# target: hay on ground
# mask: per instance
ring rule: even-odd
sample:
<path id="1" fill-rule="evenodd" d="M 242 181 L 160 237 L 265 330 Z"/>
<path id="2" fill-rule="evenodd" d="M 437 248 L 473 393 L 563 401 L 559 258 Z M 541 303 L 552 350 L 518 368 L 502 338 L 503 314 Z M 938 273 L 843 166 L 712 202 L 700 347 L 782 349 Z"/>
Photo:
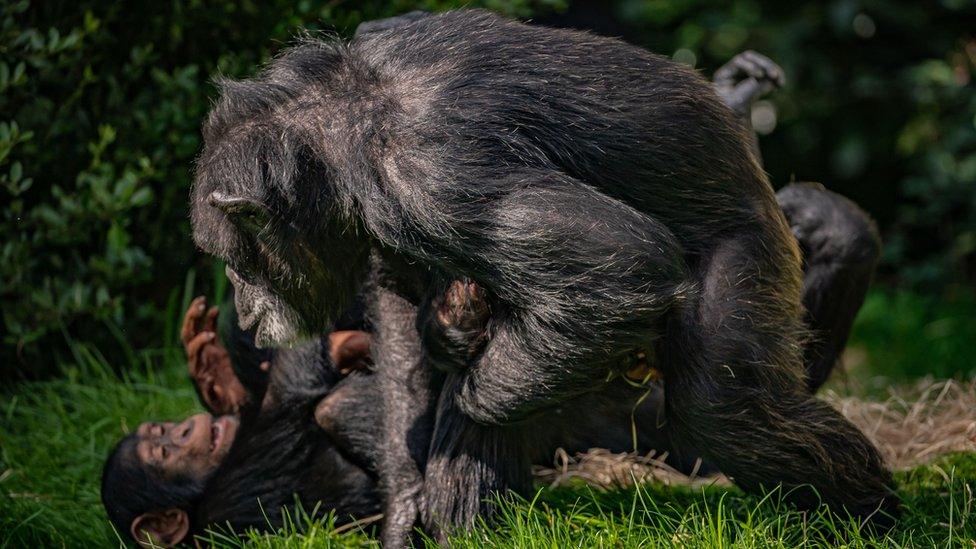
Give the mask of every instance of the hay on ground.
<path id="1" fill-rule="evenodd" d="M 843 397 L 829 393 L 824 397 L 865 433 L 879 449 L 887 464 L 894 469 L 905 469 L 929 462 L 938 457 L 953 452 L 976 451 L 976 382 L 938 381 L 927 379 L 907 388 L 894 388 L 889 390 L 889 398 L 883 402 L 862 401 L 852 397 Z"/>
<path id="2" fill-rule="evenodd" d="M 884 402 L 866 401 L 829 392 L 823 396 L 869 437 L 879 449 L 887 464 L 894 469 L 906 469 L 929 462 L 940 456 L 954 452 L 976 451 L 976 382 L 938 381 L 927 379 L 907 388 L 892 388 Z M 554 487 L 580 481 L 602 488 L 620 487 L 648 481 L 689 486 L 700 486 L 704 484 L 730 484 L 724 476 L 683 475 L 665 463 L 666 454 L 613 453 L 603 449 L 592 449 L 587 452 L 571 456 L 561 450 L 557 452 L 552 467 L 536 467 L 533 472 L 538 483 Z"/>

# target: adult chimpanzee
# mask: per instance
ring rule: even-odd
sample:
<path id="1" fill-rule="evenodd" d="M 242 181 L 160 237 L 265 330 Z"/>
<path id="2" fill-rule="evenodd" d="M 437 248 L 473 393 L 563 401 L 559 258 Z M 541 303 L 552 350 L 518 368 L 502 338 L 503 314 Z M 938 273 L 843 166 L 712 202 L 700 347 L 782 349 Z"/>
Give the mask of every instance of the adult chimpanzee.
<path id="1" fill-rule="evenodd" d="M 225 307 L 217 329 L 217 308 L 207 310 L 203 297 L 193 300 L 185 314 L 182 336 L 193 380 L 205 405 L 212 410 L 244 411 L 245 425 L 239 432 L 237 417 L 199 414 L 179 423 L 146 423 L 121 442 L 107 461 L 103 481 L 103 501 L 118 530 L 146 543 L 149 535 L 157 545 L 174 545 L 209 526 L 205 517 L 232 518 L 234 527 L 276 528 L 281 525 L 280 507 L 267 506 L 290 502 L 296 493 L 307 509 L 316 507 L 320 494 L 328 493 L 326 504 L 340 518 L 360 518 L 374 508 L 364 504 L 378 498 L 368 483 L 355 481 L 363 471 L 375 475 L 382 417 L 375 404 L 380 397 L 378 385 L 362 372 L 368 360 L 367 333 L 354 329 L 367 327 L 356 312 L 345 317 L 337 330 L 291 351 L 261 351 L 254 345 L 253 334 L 238 327 L 233 307 Z M 569 400 L 566 405 L 531 419 L 526 428 L 534 435 L 527 446 L 533 463 L 547 463 L 556 447 L 574 452 L 597 446 L 615 451 L 665 451 L 673 465 L 688 472 L 695 465 L 694 455 L 673 447 L 658 423 L 664 402 L 658 385 L 640 386 L 646 368 L 636 367 L 626 374 L 631 383 L 616 378 L 599 390 Z M 792 226 L 805 228 L 797 233 L 804 255 L 805 303 L 824 304 L 853 297 L 845 288 L 866 287 L 878 252 L 877 239 L 869 218 L 848 201 L 816 187 L 793 185 L 776 194 Z M 481 294 L 469 284 L 454 283 L 436 311 L 438 329 L 475 335 L 469 340 L 483 343 L 484 322 L 491 316 Z M 318 376 L 272 376 L 272 394 L 284 382 L 302 414 L 315 404 L 315 420 L 324 430 L 308 429 L 309 416 L 283 417 L 284 426 L 268 419 L 256 420 L 268 411 L 256 410 L 268 387 L 269 360 L 282 369 L 322 370 L 349 376 L 326 389 Z M 227 490 L 228 478 L 247 485 L 265 477 L 264 453 L 239 449 L 267 447 L 249 439 L 276 441 L 296 465 L 260 488 Z M 345 460 L 308 463 L 316 454 L 301 451 L 300 444 L 333 453 L 333 442 Z M 845 338 L 850 319 L 842 318 L 835 324 L 823 324 L 825 340 Z M 866 264 L 866 270 L 850 271 L 854 264 Z M 253 513 L 259 501 L 266 513 Z M 225 461 L 226 456 L 248 456 Z M 251 379 L 237 379 L 240 372 Z"/>
<path id="2" fill-rule="evenodd" d="M 748 491 L 781 483 L 796 502 L 809 508 L 821 500 L 858 516 L 896 508 L 888 473 L 870 442 L 837 412 L 808 394 L 802 377 L 803 329 L 799 251 L 742 128 L 707 83 L 691 70 L 618 41 L 572 31 L 525 26 L 482 11 L 456 11 L 361 36 L 350 43 L 311 41 L 287 51 L 254 80 L 222 83 L 222 95 L 207 122 L 192 195 L 192 218 L 197 244 L 227 261 L 241 323 L 264 345 L 322 332 L 367 283 L 374 336 L 372 350 L 384 398 L 385 440 L 380 468 L 386 499 L 385 541 L 400 544 L 418 516 L 433 530 L 472 524 L 487 496 L 500 490 L 529 487 L 529 462 L 520 422 L 605 385 L 634 354 L 654 357 L 664 372 L 667 425 L 678 445 L 695 448 Z M 465 364 L 451 359 L 466 352 L 433 353 L 420 342 L 431 300 L 456 279 L 469 279 L 485 290 L 492 314 L 484 350 Z"/>
<path id="3" fill-rule="evenodd" d="M 249 392 L 239 403 L 241 416 L 198 414 L 180 423 L 146 423 L 120 441 L 107 460 L 102 479 L 102 499 L 109 516 L 117 530 L 145 543 L 150 535 L 156 544 L 174 545 L 191 535 L 202 534 L 207 526 L 229 526 L 239 532 L 246 528 L 281 524 L 283 509 L 293 506 L 297 499 L 307 510 L 334 511 L 340 522 L 374 513 L 379 509 L 379 495 L 375 488 L 374 474 L 354 457 L 340 450 L 315 422 L 314 409 L 323 396 L 340 381 L 340 373 L 329 357 L 340 354 L 324 336 L 295 349 L 275 350 L 263 397 Z M 258 351 L 239 333 L 230 354 L 236 358 Z M 379 422 L 360 424 L 362 430 L 376 429 Z M 197 301 L 188 316 L 203 303 Z M 196 349 L 187 349 L 191 359 Z"/>

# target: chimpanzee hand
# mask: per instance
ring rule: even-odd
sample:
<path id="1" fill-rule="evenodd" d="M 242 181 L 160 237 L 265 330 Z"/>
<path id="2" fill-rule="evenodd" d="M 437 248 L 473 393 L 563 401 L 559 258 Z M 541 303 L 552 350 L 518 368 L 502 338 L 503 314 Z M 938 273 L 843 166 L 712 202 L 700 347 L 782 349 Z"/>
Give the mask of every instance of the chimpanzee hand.
<path id="1" fill-rule="evenodd" d="M 455 280 L 448 288 L 444 294 L 434 298 L 426 312 L 421 334 L 428 357 L 432 364 L 443 371 L 449 372 L 463 370 L 472 359 L 480 353 L 486 340 L 487 324 L 492 314 L 483 289 L 473 282 L 462 280 Z"/>
<path id="2" fill-rule="evenodd" d="M 205 297 L 199 296 L 192 301 L 186 312 L 181 332 L 181 338 L 187 355 L 189 375 L 195 384 L 203 404 L 214 414 L 230 414 L 237 413 L 247 400 L 247 392 L 235 374 L 227 351 L 217 337 L 216 330 L 217 306 L 207 310 Z"/>
<path id="3" fill-rule="evenodd" d="M 739 54 L 733 58 L 714 73 L 713 80 L 716 90 L 725 102 L 729 106 L 740 116 L 748 118 L 753 103 L 762 96 L 784 85 L 785 77 L 783 70 L 768 58 L 750 50 Z"/>

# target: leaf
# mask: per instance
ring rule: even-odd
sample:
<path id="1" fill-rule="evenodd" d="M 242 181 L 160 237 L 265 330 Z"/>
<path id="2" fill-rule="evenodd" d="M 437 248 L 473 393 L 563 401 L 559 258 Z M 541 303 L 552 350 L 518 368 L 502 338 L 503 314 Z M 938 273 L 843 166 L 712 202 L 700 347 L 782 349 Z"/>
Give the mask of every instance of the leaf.
<path id="1" fill-rule="evenodd" d="M 12 80 L 11 84 L 18 84 L 21 80 L 24 75 L 25 71 L 25 64 L 22 60 L 21 62 L 17 64 L 13 72 Z"/>
<path id="2" fill-rule="evenodd" d="M 53 50 L 58 48 L 59 44 L 60 34 L 57 28 L 51 27 L 48 34 L 48 44 L 49 48 Z"/>
<path id="3" fill-rule="evenodd" d="M 128 234 L 122 226 L 118 223 L 113 223 L 107 233 L 106 238 L 107 250 L 109 254 L 121 255 L 125 248 L 128 244 L 130 239 Z"/>
<path id="4" fill-rule="evenodd" d="M 151 188 L 147 186 L 144 186 L 135 191 L 135 192 L 130 199 L 130 205 L 134 207 L 140 207 L 149 204 L 153 198 L 153 193 Z"/>

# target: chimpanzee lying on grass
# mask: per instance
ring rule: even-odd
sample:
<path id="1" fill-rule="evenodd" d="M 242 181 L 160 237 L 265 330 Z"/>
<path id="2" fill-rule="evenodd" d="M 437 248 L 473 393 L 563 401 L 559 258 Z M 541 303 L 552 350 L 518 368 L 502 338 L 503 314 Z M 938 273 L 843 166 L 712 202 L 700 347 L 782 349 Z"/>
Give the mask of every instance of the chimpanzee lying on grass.
<path id="1" fill-rule="evenodd" d="M 213 328 L 216 310 L 204 316 L 202 299 L 191 304 L 183 330 L 192 375 L 197 386 L 236 386 L 240 390 L 214 393 L 219 399 L 206 398 L 207 391 L 200 391 L 203 403 L 224 411 L 237 410 L 240 415 L 197 414 L 180 423 L 145 423 L 118 443 L 106 463 L 102 481 L 102 498 L 109 516 L 118 531 L 144 541 L 143 530 L 151 533 L 158 543 L 171 546 L 211 525 L 229 525 L 237 529 L 281 523 L 282 509 L 293 504 L 296 497 L 311 509 L 320 502 L 323 510 L 339 510 L 343 519 L 375 513 L 380 507 L 374 476 L 338 449 L 314 422 L 314 410 L 319 401 L 342 379 L 342 371 L 360 367 L 356 349 L 344 350 L 342 338 L 321 337 L 294 349 L 280 349 L 268 354 L 270 367 L 262 367 L 260 362 L 247 362 L 247 357 L 264 358 L 247 334 L 230 324 L 229 351 L 216 340 L 198 336 Z M 241 371 L 263 380 L 254 392 L 235 375 L 231 362 Z"/>
<path id="2" fill-rule="evenodd" d="M 205 406 L 217 415 L 197 414 L 180 423 L 145 423 L 119 443 L 106 463 L 101 494 L 107 510 L 118 531 L 144 540 L 147 531 L 159 545 L 174 545 L 212 525 L 230 525 L 236 530 L 281 526 L 281 508 L 293 505 L 295 494 L 306 510 L 335 511 L 340 523 L 376 513 L 380 509 L 375 482 L 382 417 L 377 405 L 382 395 L 368 371 L 368 328 L 358 313 L 346 317 L 338 330 L 292 350 L 263 351 L 254 346 L 253 333 L 238 328 L 234 307 L 226 306 L 218 324 L 217 308 L 207 309 L 202 297 L 188 307 L 182 331 L 191 377 Z M 673 452 L 668 461 L 680 470 L 689 471 L 695 461 L 692 453 L 675 448 L 659 425 L 663 402 L 659 385 L 640 386 L 649 370 L 636 363 L 627 377 L 598 392 L 578 397 L 563 407 L 532 419 L 532 461 L 547 464 L 558 446 L 572 453 L 597 446 L 615 451 Z M 813 186 L 790 186 L 779 194 L 798 233 L 803 250 L 807 250 L 806 301 L 817 304 L 851 298 L 859 304 L 862 295 L 848 295 L 846 287 L 866 288 L 877 256 L 877 246 L 851 246 L 856 242 L 877 242 L 869 219 L 850 202 Z M 482 294 L 469 285 L 453 284 L 438 311 L 443 329 L 482 330 L 486 319 Z M 844 317 L 833 325 L 821 323 L 823 340 L 842 341 L 829 363 L 835 363 L 850 324 Z M 651 394 L 634 410 L 632 402 L 649 389 Z M 637 441 L 631 439 L 631 424 L 638 428 Z M 817 361 L 807 361 L 808 370 L 819 366 Z M 845 307 L 852 317 L 858 308 Z"/>

